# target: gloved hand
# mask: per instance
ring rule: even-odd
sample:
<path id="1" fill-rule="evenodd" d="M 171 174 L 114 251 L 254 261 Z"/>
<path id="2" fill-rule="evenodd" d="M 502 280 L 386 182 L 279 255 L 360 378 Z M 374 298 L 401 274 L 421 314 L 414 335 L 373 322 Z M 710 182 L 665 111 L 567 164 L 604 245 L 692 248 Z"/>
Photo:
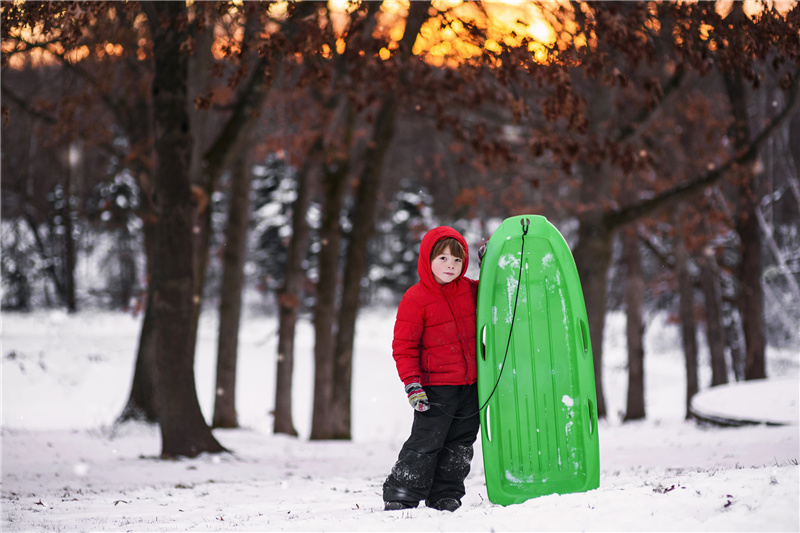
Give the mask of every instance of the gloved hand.
<path id="1" fill-rule="evenodd" d="M 414 409 L 421 412 L 427 411 L 431 407 L 426 393 L 420 384 L 420 383 L 415 382 L 410 384 L 405 387 L 406 394 L 407 393 L 409 402 Z"/>
<path id="2" fill-rule="evenodd" d="M 479 248 L 478 253 L 478 263 L 479 269 L 481 266 L 483 257 L 484 257 L 486 249 L 486 247 L 488 243 L 485 243 Z"/>

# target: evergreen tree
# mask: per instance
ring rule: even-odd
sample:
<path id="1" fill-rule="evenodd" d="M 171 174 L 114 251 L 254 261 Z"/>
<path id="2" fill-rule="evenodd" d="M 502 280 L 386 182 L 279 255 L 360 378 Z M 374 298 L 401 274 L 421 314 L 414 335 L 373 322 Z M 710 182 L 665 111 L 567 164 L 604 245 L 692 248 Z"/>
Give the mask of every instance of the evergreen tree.
<path id="1" fill-rule="evenodd" d="M 388 205 L 387 214 L 378 225 L 376 236 L 369 245 L 368 295 L 373 302 L 388 303 L 384 300 L 391 299 L 395 304 L 410 286 L 418 281 L 417 264 L 419 242 L 423 233 L 434 225 L 431 206 L 433 199 L 426 189 L 420 188 L 414 180 L 406 180 Z"/>
<path id="2" fill-rule="evenodd" d="M 248 261 L 253 266 L 258 282 L 257 286 L 264 291 L 276 291 L 282 286 L 287 257 L 287 246 L 291 230 L 291 207 L 296 194 L 296 170 L 276 155 L 271 154 L 264 163 L 254 167 L 253 190 L 252 189 L 253 207 L 250 253 Z"/>

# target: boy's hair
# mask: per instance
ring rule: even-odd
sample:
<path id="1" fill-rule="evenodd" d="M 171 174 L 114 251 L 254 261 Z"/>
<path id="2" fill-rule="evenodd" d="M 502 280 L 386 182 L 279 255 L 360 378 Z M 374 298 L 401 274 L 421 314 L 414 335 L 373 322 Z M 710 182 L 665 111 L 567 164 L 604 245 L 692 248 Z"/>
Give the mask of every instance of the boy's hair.
<path id="1" fill-rule="evenodd" d="M 445 250 L 449 248 L 452 255 L 464 261 L 466 254 L 464 248 L 457 239 L 451 237 L 447 237 L 436 242 L 432 250 L 430 259 L 431 261 L 436 257 L 442 254 Z"/>

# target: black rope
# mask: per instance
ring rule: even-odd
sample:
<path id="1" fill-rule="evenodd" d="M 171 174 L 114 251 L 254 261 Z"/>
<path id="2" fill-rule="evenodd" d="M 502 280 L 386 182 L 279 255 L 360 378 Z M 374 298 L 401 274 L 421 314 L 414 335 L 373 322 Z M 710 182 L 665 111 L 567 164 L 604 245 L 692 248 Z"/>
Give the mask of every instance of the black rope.
<path id="1" fill-rule="evenodd" d="M 497 389 L 504 369 L 511 342 L 516 313 L 524 260 L 524 238 L 527 234 L 529 227 L 530 219 L 525 218 L 520 220 L 522 227 L 522 242 L 521 247 L 519 272 L 511 323 L 509 331 L 508 339 L 502 365 L 495 384 L 489 396 L 481 407 L 475 412 L 465 416 L 451 415 L 445 411 L 441 404 L 435 403 L 430 404 L 437 407 L 447 416 L 454 419 L 466 419 L 471 418 L 479 413 L 487 406 Z"/>

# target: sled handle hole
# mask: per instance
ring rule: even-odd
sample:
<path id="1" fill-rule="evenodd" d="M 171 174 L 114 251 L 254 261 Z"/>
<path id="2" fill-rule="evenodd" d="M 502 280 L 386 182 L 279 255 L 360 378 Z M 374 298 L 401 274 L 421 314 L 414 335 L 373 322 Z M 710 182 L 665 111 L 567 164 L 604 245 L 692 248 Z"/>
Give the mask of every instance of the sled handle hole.
<path id="1" fill-rule="evenodd" d="M 486 433 L 487 441 L 491 444 L 491 422 L 490 417 L 491 413 L 491 409 L 488 404 L 485 410 L 485 420 L 483 425 L 485 429 Z"/>
<path id="2" fill-rule="evenodd" d="M 484 361 L 486 360 L 486 326 L 484 325 L 481 330 L 481 339 L 480 343 L 481 349 L 481 354 Z"/>
<path id="3" fill-rule="evenodd" d="M 594 405 L 591 399 L 588 399 L 587 402 L 588 412 L 589 434 L 593 436 L 597 422 L 596 416 L 596 412 L 594 408 Z"/>
<path id="4" fill-rule="evenodd" d="M 583 346 L 584 354 L 588 354 L 589 350 L 589 345 L 588 328 L 584 321 L 580 320 L 579 322 L 580 326 L 582 344 Z"/>

